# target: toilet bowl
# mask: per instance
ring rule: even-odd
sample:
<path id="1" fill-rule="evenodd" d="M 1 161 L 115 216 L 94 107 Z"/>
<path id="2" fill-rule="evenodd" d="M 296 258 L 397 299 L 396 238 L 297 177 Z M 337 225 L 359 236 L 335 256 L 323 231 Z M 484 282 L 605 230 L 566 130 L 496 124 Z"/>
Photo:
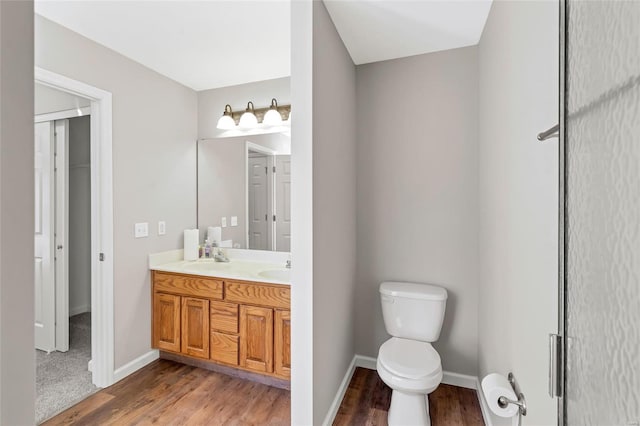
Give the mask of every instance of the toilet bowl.
<path id="1" fill-rule="evenodd" d="M 377 360 L 377 371 L 380 377 L 392 390 L 392 399 L 388 414 L 388 422 L 389 426 L 398 425 L 429 425 L 430 423 L 427 395 L 435 390 L 442 380 L 442 370 L 440 357 L 429 343 L 393 337 L 385 342 L 380 348 Z"/>
<path id="2" fill-rule="evenodd" d="M 424 284 L 393 282 L 383 282 L 380 287 L 383 316 L 386 330 L 392 337 L 380 346 L 376 368 L 380 377 L 392 390 L 391 405 L 388 414 L 388 424 L 392 426 L 431 425 L 430 421 L 427 395 L 435 390 L 441 382 L 443 376 L 440 356 L 430 343 L 439 338 L 444 316 L 447 294 L 446 290 L 440 287 Z"/>

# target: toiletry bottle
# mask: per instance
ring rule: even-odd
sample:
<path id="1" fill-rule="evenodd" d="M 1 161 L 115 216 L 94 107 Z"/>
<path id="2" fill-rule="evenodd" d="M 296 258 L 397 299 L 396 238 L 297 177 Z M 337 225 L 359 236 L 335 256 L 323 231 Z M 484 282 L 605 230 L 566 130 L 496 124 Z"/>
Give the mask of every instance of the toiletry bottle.
<path id="1" fill-rule="evenodd" d="M 210 258 L 211 256 L 211 246 L 208 238 L 205 242 L 205 256 L 206 258 Z"/>

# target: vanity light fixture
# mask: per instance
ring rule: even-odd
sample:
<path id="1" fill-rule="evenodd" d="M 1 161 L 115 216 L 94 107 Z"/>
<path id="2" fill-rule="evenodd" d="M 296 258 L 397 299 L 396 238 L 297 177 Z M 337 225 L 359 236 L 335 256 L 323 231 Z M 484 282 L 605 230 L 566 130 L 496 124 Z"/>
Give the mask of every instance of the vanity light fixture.
<path id="1" fill-rule="evenodd" d="M 236 125 L 232 115 L 233 113 L 231 106 L 227 104 L 224 111 L 223 116 L 219 119 L 216 127 L 219 129 L 225 129 L 223 130 L 233 129 Z"/>
<path id="2" fill-rule="evenodd" d="M 239 122 L 239 127 L 248 128 L 255 127 L 258 123 L 257 117 L 256 117 L 253 103 L 250 100 L 245 111 L 242 115 Z"/>
<path id="3" fill-rule="evenodd" d="M 271 102 L 271 105 L 269 109 L 265 114 L 263 118 L 263 124 L 272 125 L 277 125 L 282 123 L 282 116 L 278 110 L 278 106 L 277 101 L 274 97 Z"/>

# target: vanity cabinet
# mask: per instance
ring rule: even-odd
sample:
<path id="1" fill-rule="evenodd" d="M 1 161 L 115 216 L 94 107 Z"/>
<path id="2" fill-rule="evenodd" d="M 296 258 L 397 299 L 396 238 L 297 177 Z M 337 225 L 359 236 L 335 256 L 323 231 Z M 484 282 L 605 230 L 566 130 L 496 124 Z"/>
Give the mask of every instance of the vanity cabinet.
<path id="1" fill-rule="evenodd" d="M 233 280 L 228 280 L 175 273 L 152 271 L 153 321 L 153 348 L 207 360 L 211 362 L 288 380 L 290 376 L 290 292 L 289 286 Z"/>
<path id="2" fill-rule="evenodd" d="M 159 349 L 176 352 L 180 352 L 181 344 L 180 316 L 181 308 L 181 297 L 175 295 L 160 293 L 154 293 L 153 298 L 153 346 Z"/>
<path id="3" fill-rule="evenodd" d="M 182 317 L 181 338 L 182 336 L 181 352 L 191 356 L 208 359 L 209 357 L 209 335 L 210 331 L 209 322 L 209 300 L 190 297 L 182 297 L 182 306 L 181 304 Z"/>
<path id="4" fill-rule="evenodd" d="M 274 327 L 274 371 L 278 376 L 290 378 L 291 368 L 290 343 L 291 329 L 291 318 L 290 311 L 275 310 Z"/>

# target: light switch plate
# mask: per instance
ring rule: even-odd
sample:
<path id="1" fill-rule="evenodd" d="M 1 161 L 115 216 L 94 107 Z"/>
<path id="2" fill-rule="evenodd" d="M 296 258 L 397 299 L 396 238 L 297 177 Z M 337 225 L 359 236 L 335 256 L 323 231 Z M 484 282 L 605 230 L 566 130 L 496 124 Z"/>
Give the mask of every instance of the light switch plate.
<path id="1" fill-rule="evenodd" d="M 159 221 L 158 224 L 158 235 L 165 235 L 166 233 L 166 222 L 164 221 Z"/>
<path id="2" fill-rule="evenodd" d="M 135 238 L 139 238 L 148 237 L 148 223 L 146 222 L 144 223 L 136 223 L 135 226 Z"/>
<path id="3" fill-rule="evenodd" d="M 232 216 L 231 219 L 231 226 L 233 227 L 238 226 L 238 220 L 237 216 Z"/>
<path id="4" fill-rule="evenodd" d="M 222 217 L 221 220 L 221 227 L 225 228 L 226 226 L 227 228 L 227 219 L 226 217 Z"/>

